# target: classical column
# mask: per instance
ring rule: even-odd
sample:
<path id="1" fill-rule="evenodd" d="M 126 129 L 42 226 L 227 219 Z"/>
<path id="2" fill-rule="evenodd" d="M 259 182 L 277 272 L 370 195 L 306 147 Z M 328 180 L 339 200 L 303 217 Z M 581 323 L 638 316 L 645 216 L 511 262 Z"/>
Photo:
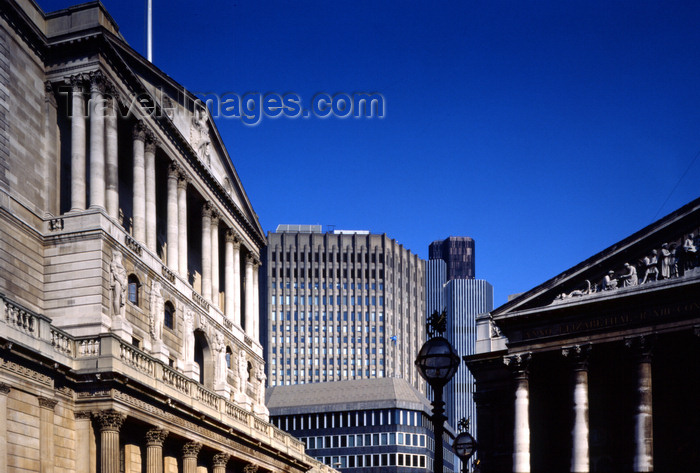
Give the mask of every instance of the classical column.
<path id="1" fill-rule="evenodd" d="M 562 348 L 562 354 L 571 360 L 573 371 L 573 405 L 574 419 L 572 431 L 572 441 L 571 472 L 588 472 L 590 468 L 589 453 L 589 426 L 588 403 L 588 360 L 591 346 L 589 344 Z"/>
<path id="2" fill-rule="evenodd" d="M 163 473 L 163 444 L 169 433 L 167 430 L 155 428 L 146 432 L 146 444 L 147 448 L 146 457 L 146 473 Z"/>
<path id="3" fill-rule="evenodd" d="M 196 473 L 197 465 L 197 457 L 202 446 L 199 442 L 189 442 L 183 446 L 183 473 Z"/>
<path id="4" fill-rule="evenodd" d="M 152 133 L 149 133 L 146 140 L 144 157 L 145 163 L 145 211 L 146 245 L 151 251 L 156 252 L 156 184 L 155 155 L 156 148 L 158 143 Z"/>
<path id="5" fill-rule="evenodd" d="M 112 90 L 107 100 L 105 123 L 105 138 L 106 142 L 105 151 L 106 152 L 105 159 L 106 163 L 105 170 L 105 190 L 106 210 L 108 215 L 114 219 L 118 219 L 119 207 L 119 191 L 118 168 L 118 136 L 116 92 Z"/>
<path id="6" fill-rule="evenodd" d="M 202 241 L 201 252 L 202 262 L 201 266 L 202 270 L 202 295 L 207 301 L 212 302 L 212 265 L 211 258 L 212 254 L 211 249 L 211 231 L 212 209 L 211 204 L 207 202 L 204 205 L 202 209 Z"/>
<path id="7" fill-rule="evenodd" d="M 231 454 L 223 453 L 218 453 L 213 456 L 212 464 L 213 468 L 212 467 L 213 473 L 225 473 L 226 469 L 226 465 L 228 462 Z"/>
<path id="8" fill-rule="evenodd" d="M 11 388 L 8 384 L 0 383 L 0 466 L 4 468 L 7 464 L 7 401 Z"/>
<path id="9" fill-rule="evenodd" d="M 251 254 L 247 254 L 245 265 L 245 332 L 250 338 L 254 337 L 254 326 L 253 287 L 254 287 L 253 280 L 253 268 L 254 262 Z"/>
<path id="10" fill-rule="evenodd" d="M 513 370 L 515 382 L 515 408 L 514 433 L 513 473 L 526 473 L 530 472 L 530 439 L 529 416 L 529 364 L 531 357 L 530 353 L 513 355 L 504 357 L 504 362 Z"/>
<path id="11" fill-rule="evenodd" d="M 101 473 L 120 473 L 120 456 L 119 431 L 125 419 L 125 415 L 113 410 L 100 411 L 95 414 L 100 432 L 101 447 L 100 456 Z"/>
<path id="12" fill-rule="evenodd" d="M 234 283 L 234 273 L 236 269 L 234 265 L 234 251 L 239 251 L 240 245 L 234 231 L 230 229 L 225 233 L 225 260 L 224 264 L 225 294 L 225 316 L 230 320 L 236 322 L 235 311 L 235 299 L 239 297 L 239 290 Z M 240 314 L 239 312 L 237 323 L 240 324 Z M 240 271 L 237 279 L 240 279 Z"/>
<path id="13" fill-rule="evenodd" d="M 635 451 L 633 463 L 633 472 L 653 472 L 653 421 L 652 398 L 652 368 L 651 361 L 653 340 L 648 337 L 643 336 L 625 340 L 626 346 L 634 351 L 636 361 L 637 381 L 637 402 L 635 410 Z"/>
<path id="14" fill-rule="evenodd" d="M 41 473 L 52 473 L 55 460 L 54 445 L 54 409 L 57 403 L 55 400 L 42 397 L 38 397 L 38 401 L 40 409 L 40 431 L 41 469 Z"/>
<path id="15" fill-rule="evenodd" d="M 211 280 L 212 302 L 214 306 L 219 307 L 219 292 L 220 280 L 219 267 L 220 269 L 219 260 L 219 242 L 218 233 L 219 217 L 218 213 L 214 211 L 212 214 L 211 223 Z"/>
<path id="16" fill-rule="evenodd" d="M 145 243 L 146 234 L 145 229 L 146 208 L 145 193 L 146 195 L 145 178 L 145 128 L 142 122 L 137 122 L 133 130 L 133 178 L 132 182 L 133 188 L 133 222 L 132 235 L 138 242 Z"/>
<path id="17" fill-rule="evenodd" d="M 188 278 L 188 248 L 187 225 L 187 187 L 188 181 L 185 175 L 181 171 L 178 183 L 177 195 L 178 203 L 178 263 L 180 276 L 186 279 Z"/>
<path id="18" fill-rule="evenodd" d="M 76 436 L 76 472 L 90 472 L 96 470 L 95 453 L 93 449 L 95 444 L 94 441 L 94 436 L 91 430 L 91 413 L 88 411 L 77 411 L 74 413 Z"/>
<path id="19" fill-rule="evenodd" d="M 82 86 L 82 80 L 76 77 L 71 77 L 72 93 L 71 130 L 71 211 L 79 211 L 86 209 L 86 130 L 85 101 Z"/>
<path id="20" fill-rule="evenodd" d="M 233 242 L 233 275 L 232 279 L 233 289 L 233 319 L 234 323 L 241 327 L 242 316 L 241 315 L 241 303 L 242 299 L 241 288 L 241 276 L 240 253 L 240 247 L 241 245 L 240 240 L 236 235 Z"/>
<path id="21" fill-rule="evenodd" d="M 89 112 L 90 124 L 90 208 L 105 208 L 105 158 L 104 154 L 105 148 L 105 119 L 104 115 L 105 107 L 103 95 L 104 81 L 102 74 L 99 71 L 91 74 L 91 95 Z"/>
<path id="22" fill-rule="evenodd" d="M 256 342 L 260 341 L 259 327 L 260 325 L 259 320 L 260 316 L 259 309 L 259 275 L 260 261 L 256 259 L 253 266 L 253 298 L 252 302 L 253 310 L 253 338 Z"/>
<path id="23" fill-rule="evenodd" d="M 178 223 L 178 190 L 179 168 L 174 162 L 169 165 L 167 188 L 167 223 L 166 227 L 167 235 L 167 265 L 173 271 L 179 273 L 179 263 L 178 254 L 179 250 L 178 233 L 179 226 Z"/>

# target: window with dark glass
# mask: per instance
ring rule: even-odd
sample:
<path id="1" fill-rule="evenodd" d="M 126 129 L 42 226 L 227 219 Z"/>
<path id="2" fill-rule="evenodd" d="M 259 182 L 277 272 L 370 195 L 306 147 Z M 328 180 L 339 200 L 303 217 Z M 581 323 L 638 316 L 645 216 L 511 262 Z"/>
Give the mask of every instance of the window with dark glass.
<path id="1" fill-rule="evenodd" d="M 128 298 L 131 303 L 138 306 L 139 302 L 139 296 L 138 292 L 139 288 L 139 281 L 136 275 L 132 274 L 128 276 Z"/>
<path id="2" fill-rule="evenodd" d="M 164 303 L 164 323 L 163 321 L 165 327 L 172 330 L 174 327 L 174 306 L 169 302 Z"/>

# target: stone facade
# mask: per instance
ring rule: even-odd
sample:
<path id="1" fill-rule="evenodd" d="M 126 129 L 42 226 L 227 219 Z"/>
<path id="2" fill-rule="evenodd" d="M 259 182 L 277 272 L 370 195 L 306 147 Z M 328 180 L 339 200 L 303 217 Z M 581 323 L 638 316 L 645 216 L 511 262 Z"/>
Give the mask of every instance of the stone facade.
<path id="1" fill-rule="evenodd" d="M 0 471 L 45 472 L 202 472 L 330 470 L 304 454 L 304 445 L 271 425 L 264 401 L 264 365 L 259 337 L 258 266 L 266 238 L 206 108 L 174 81 L 134 52 L 123 40 L 115 23 L 100 3 L 90 3 L 45 15 L 32 0 L 11 0 L 0 5 L 0 321 Z"/>
<path id="2" fill-rule="evenodd" d="M 700 370 L 697 361 L 700 348 L 700 262 L 698 256 L 700 221 L 700 198 L 487 314 L 477 317 L 476 354 L 464 358 L 476 381 L 475 399 L 479 421 L 476 435 L 481 472 L 570 471 L 574 472 L 633 471 L 691 471 L 697 468 L 700 424 L 696 401 L 700 396 Z"/>

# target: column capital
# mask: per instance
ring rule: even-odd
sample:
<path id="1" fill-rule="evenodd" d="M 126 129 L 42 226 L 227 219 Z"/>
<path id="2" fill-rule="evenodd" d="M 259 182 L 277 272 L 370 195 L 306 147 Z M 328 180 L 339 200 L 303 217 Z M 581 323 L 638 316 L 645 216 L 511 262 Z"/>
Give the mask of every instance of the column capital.
<path id="1" fill-rule="evenodd" d="M 230 454 L 226 453 L 218 453 L 213 456 L 212 462 L 214 467 L 225 467 L 229 460 L 231 456 Z"/>
<path id="2" fill-rule="evenodd" d="M 562 348 L 562 355 L 572 361 L 575 370 L 579 371 L 588 369 L 588 362 L 592 346 L 589 342 L 588 344 L 568 346 Z"/>
<path id="3" fill-rule="evenodd" d="M 221 216 L 220 212 L 215 208 L 212 208 L 211 217 L 211 224 L 214 225 L 218 225 L 220 220 Z"/>
<path id="4" fill-rule="evenodd" d="M 186 189 L 187 185 L 190 181 L 190 178 L 186 172 L 181 168 L 180 169 L 178 183 L 178 187 L 184 189 Z"/>
<path id="5" fill-rule="evenodd" d="M 211 219 L 214 211 L 213 207 L 211 203 L 212 202 L 206 201 L 202 207 L 202 217 L 205 218 Z"/>
<path id="6" fill-rule="evenodd" d="M 181 169 L 179 165 L 175 162 L 171 161 L 168 167 L 168 178 L 171 179 L 175 179 L 179 180 L 180 179 Z"/>
<path id="7" fill-rule="evenodd" d="M 0 383 L 0 395 L 7 395 L 10 393 L 11 387 L 11 386 L 5 383 Z"/>
<path id="8" fill-rule="evenodd" d="M 58 401 L 51 399 L 43 397 L 37 397 L 40 408 L 48 409 L 53 411 Z"/>
<path id="9" fill-rule="evenodd" d="M 624 341 L 625 346 L 628 348 L 643 361 L 650 362 L 651 360 L 655 340 L 656 336 L 652 334 L 626 338 Z"/>
<path id="10" fill-rule="evenodd" d="M 53 85 L 51 81 L 48 80 L 44 82 L 45 92 L 45 102 L 49 102 L 52 106 L 57 107 L 57 102 Z"/>
<path id="11" fill-rule="evenodd" d="M 158 428 L 154 428 L 147 431 L 146 434 L 146 439 L 147 445 L 152 446 L 162 446 L 165 440 L 169 434 L 169 431 L 162 429 Z"/>
<path id="12" fill-rule="evenodd" d="M 198 442 L 190 442 L 183 445 L 183 457 L 197 457 L 201 448 L 202 448 L 202 444 Z"/>
<path id="13" fill-rule="evenodd" d="M 160 140 L 157 139 L 154 133 L 150 130 L 146 130 L 145 137 L 145 152 L 155 153 L 156 149 L 160 144 Z"/>
<path id="14" fill-rule="evenodd" d="M 66 77 L 65 82 L 71 86 L 73 93 L 80 93 L 84 92 L 84 86 L 87 81 L 87 77 L 83 74 L 76 74 Z"/>
<path id="15" fill-rule="evenodd" d="M 90 89 L 93 92 L 100 92 L 100 93 L 104 92 L 106 83 L 106 79 L 104 75 L 101 71 L 97 70 L 98 71 L 93 71 L 89 73 Z"/>
<path id="16" fill-rule="evenodd" d="M 97 421 L 100 431 L 119 431 L 126 417 L 126 415 L 111 409 L 109 410 L 98 411 L 92 414 Z"/>
<path id="17" fill-rule="evenodd" d="M 250 463 L 243 468 L 244 473 L 257 473 L 260 466 Z"/>
<path id="18" fill-rule="evenodd" d="M 240 237 L 238 233 L 234 230 L 232 229 L 228 229 L 225 234 L 225 241 L 227 242 L 231 242 L 234 244 L 234 248 L 237 244 L 240 248 Z"/>
<path id="19" fill-rule="evenodd" d="M 134 126 L 133 129 L 133 140 L 136 140 L 145 141 L 146 135 L 146 128 L 143 122 L 141 121 L 137 121 Z"/>
<path id="20" fill-rule="evenodd" d="M 525 353 L 509 355 L 505 355 L 503 359 L 504 364 L 514 372 L 516 378 L 527 378 L 529 374 L 529 366 L 531 361 L 532 355 L 529 351 Z"/>

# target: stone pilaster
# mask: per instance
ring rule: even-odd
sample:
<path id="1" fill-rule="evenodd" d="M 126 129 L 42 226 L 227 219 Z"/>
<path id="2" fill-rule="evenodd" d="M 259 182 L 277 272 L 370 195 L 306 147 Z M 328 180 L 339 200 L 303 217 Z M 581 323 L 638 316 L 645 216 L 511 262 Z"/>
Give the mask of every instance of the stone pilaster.
<path id="1" fill-rule="evenodd" d="M 54 435 L 54 409 L 57 403 L 55 400 L 42 397 L 38 397 L 38 402 L 40 409 L 40 433 L 41 465 L 41 473 L 53 473 L 55 460 Z"/>
<path id="2" fill-rule="evenodd" d="M 95 413 L 95 416 L 100 433 L 101 446 L 100 455 L 100 459 L 101 473 L 120 473 L 120 454 L 119 431 L 126 417 L 125 415 L 114 410 L 106 410 Z"/>
<path id="3" fill-rule="evenodd" d="M 148 133 L 145 145 L 144 155 L 145 179 L 145 215 L 146 237 L 146 245 L 151 251 L 156 252 L 156 222 L 157 218 L 156 213 L 156 182 L 155 155 L 158 142 L 152 133 Z"/>
<path id="4" fill-rule="evenodd" d="M 230 454 L 224 453 L 218 453 L 213 456 L 212 463 L 212 469 L 213 473 L 225 473 L 227 464 L 230 458 Z"/>
<path id="5" fill-rule="evenodd" d="M 90 411 L 77 411 L 74 415 L 75 419 L 76 437 L 76 472 L 91 472 L 96 470 L 96 456 L 94 436 L 92 429 L 91 419 L 92 415 Z"/>
<path id="6" fill-rule="evenodd" d="M 86 209 L 86 126 L 85 99 L 83 93 L 83 82 L 81 78 L 75 77 L 71 77 L 72 93 L 71 116 L 71 211 L 80 211 Z"/>
<path id="7" fill-rule="evenodd" d="M 118 166 L 118 140 L 117 101 L 115 96 L 116 92 L 112 91 L 106 105 L 105 128 L 105 138 L 106 142 L 105 151 L 105 202 L 107 214 L 115 220 L 119 218 L 119 189 Z"/>
<path id="8" fill-rule="evenodd" d="M 0 466 L 4 467 L 8 464 L 7 449 L 7 401 L 11 388 L 8 384 L 0 383 Z"/>
<path id="9" fill-rule="evenodd" d="M 504 357 L 504 363 L 513 371 L 515 382 L 515 409 L 514 432 L 513 469 L 514 473 L 530 473 L 530 439 L 529 416 L 529 365 L 531 358 L 530 352 L 524 354 L 511 355 Z"/>
<path id="10" fill-rule="evenodd" d="M 90 207 L 105 209 L 105 155 L 104 157 L 105 144 L 104 140 L 105 136 L 105 107 L 103 94 L 104 88 L 104 78 L 101 72 L 98 71 L 91 74 L 90 89 L 91 95 L 89 111 L 90 129 Z"/>
<path id="11" fill-rule="evenodd" d="M 196 473 L 197 465 L 197 457 L 202 446 L 199 442 L 189 442 L 183 446 L 183 473 Z"/>
<path id="12" fill-rule="evenodd" d="M 251 254 L 246 255 L 245 270 L 245 332 L 250 338 L 254 337 L 254 310 L 253 299 L 254 297 L 253 292 L 254 288 L 253 277 L 253 270 L 254 262 Z"/>
<path id="13" fill-rule="evenodd" d="M 137 122 L 133 130 L 133 175 L 132 179 L 133 193 L 133 224 L 132 235 L 139 243 L 145 243 L 146 235 L 145 225 L 146 213 L 146 202 L 145 165 L 145 145 L 146 135 L 145 128 L 142 122 Z"/>
<path id="14" fill-rule="evenodd" d="M 632 350 L 636 363 L 637 376 L 635 418 L 635 452 L 633 462 L 633 472 L 652 472 L 654 468 L 653 455 L 653 419 L 652 396 L 652 358 L 653 338 L 642 336 L 625 340 L 625 345 Z"/>
<path id="15" fill-rule="evenodd" d="M 146 473 L 163 473 L 163 444 L 169 432 L 166 430 L 155 428 L 146 432 L 146 443 L 147 449 L 146 458 Z"/>
<path id="16" fill-rule="evenodd" d="M 572 432 L 572 441 L 571 472 L 590 472 L 589 443 L 589 423 L 588 400 L 588 363 L 591 345 L 588 344 L 562 348 L 562 353 L 565 357 L 569 358 L 572 364 L 573 376 L 573 382 L 572 405 L 574 416 Z"/>
<path id="17" fill-rule="evenodd" d="M 252 302 L 253 310 L 253 317 L 252 321 L 253 327 L 252 334 L 253 338 L 256 342 L 260 342 L 260 326 L 259 317 L 260 319 L 259 302 L 260 295 L 259 290 L 259 269 L 261 264 L 259 260 L 255 259 L 253 266 L 253 298 Z"/>
<path id="18" fill-rule="evenodd" d="M 184 173 L 181 172 L 178 182 L 178 241 L 178 260 L 179 274 L 186 279 L 188 278 L 188 245 L 187 222 L 187 188 L 188 180 Z"/>
<path id="19" fill-rule="evenodd" d="M 219 295 L 220 277 L 219 270 L 220 266 L 219 261 L 219 216 L 217 212 L 213 210 L 211 221 L 211 280 L 212 302 L 214 306 L 219 307 Z"/>
<path id="20" fill-rule="evenodd" d="M 178 205 L 177 196 L 178 190 L 179 168 L 176 163 L 171 163 L 169 169 L 167 188 L 167 222 L 166 226 L 167 236 L 167 265 L 173 271 L 179 273 L 179 265 L 178 218 Z"/>
<path id="21" fill-rule="evenodd" d="M 242 296 L 241 292 L 240 255 L 240 248 L 241 244 L 239 238 L 234 237 L 232 245 L 233 257 L 233 278 L 232 276 L 233 284 L 233 318 L 234 324 L 236 324 L 240 327 L 242 327 L 241 323 L 242 319 L 241 312 L 241 306 Z"/>
<path id="22" fill-rule="evenodd" d="M 207 302 L 212 302 L 212 265 L 211 258 L 212 254 L 211 249 L 211 231 L 212 209 L 211 204 L 208 202 L 204 204 L 202 211 L 202 222 L 201 226 L 202 234 L 201 242 L 202 272 L 202 295 Z"/>

